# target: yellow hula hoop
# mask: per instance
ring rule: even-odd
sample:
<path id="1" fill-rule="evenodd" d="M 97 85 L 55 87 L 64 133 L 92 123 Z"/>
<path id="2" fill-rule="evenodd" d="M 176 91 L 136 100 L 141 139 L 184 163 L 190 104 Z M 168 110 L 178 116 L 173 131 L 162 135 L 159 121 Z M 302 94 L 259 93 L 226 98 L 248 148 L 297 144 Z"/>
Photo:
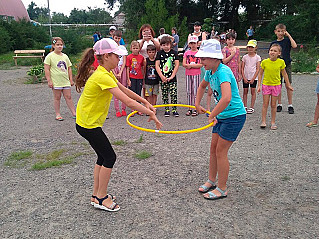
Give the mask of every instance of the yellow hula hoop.
<path id="1" fill-rule="evenodd" d="M 178 134 L 191 133 L 203 130 L 208 128 L 214 125 L 215 122 L 213 122 L 205 126 L 199 128 L 187 130 L 177 131 L 171 131 L 157 130 L 140 127 L 132 124 L 128 119 L 139 111 L 134 111 L 128 115 L 126 121 L 128 125 L 134 128 L 142 131 L 154 133 L 169 134 Z M 179 107 L 194 108 L 195 110 L 195 106 L 180 104 L 165 104 L 163 105 L 154 105 L 154 108 L 157 108 L 169 106 L 175 106 Z M 207 110 L 206 113 L 210 114 L 209 110 L 208 112 Z"/>

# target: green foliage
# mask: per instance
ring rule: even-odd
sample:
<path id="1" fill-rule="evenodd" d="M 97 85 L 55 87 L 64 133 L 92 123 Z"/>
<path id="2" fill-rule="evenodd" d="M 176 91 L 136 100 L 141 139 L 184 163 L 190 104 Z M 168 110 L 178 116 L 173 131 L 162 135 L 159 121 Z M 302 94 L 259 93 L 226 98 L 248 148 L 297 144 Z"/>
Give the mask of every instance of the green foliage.
<path id="1" fill-rule="evenodd" d="M 10 40 L 10 36 L 8 32 L 5 27 L 4 27 L 0 25 L 0 42 L 2 42 L 2 47 L 0 48 L 0 52 L 1 54 L 4 53 L 8 52 L 11 48 L 12 46 L 12 44 Z"/>
<path id="2" fill-rule="evenodd" d="M 38 77 L 42 75 L 43 77 L 44 71 L 44 66 L 43 64 L 39 64 L 41 65 L 34 66 L 26 73 L 30 76 L 36 76 Z"/>
<path id="3" fill-rule="evenodd" d="M 152 156 L 152 153 L 144 150 L 141 151 L 134 154 L 134 157 L 138 159 L 146 159 Z"/>
<path id="4" fill-rule="evenodd" d="M 29 82 L 35 84 L 37 83 L 41 83 L 44 76 L 44 67 L 43 62 L 42 64 L 34 66 L 26 73 L 31 77 L 31 82 Z"/>
<path id="5" fill-rule="evenodd" d="M 10 154 L 10 155 L 4 163 L 5 166 L 14 167 L 19 167 L 24 165 L 25 163 L 25 162 L 21 160 L 26 159 L 27 159 L 31 157 L 32 155 L 32 151 L 18 151 Z"/>
<path id="6" fill-rule="evenodd" d="M 31 23 L 24 20 L 20 20 L 19 22 L 13 21 L 9 23 L 2 20 L 0 20 L 0 29 L 5 29 L 7 33 L 3 36 L 7 38 L 7 40 L 3 42 L 6 45 L 2 48 L 8 50 L 27 49 L 34 49 L 34 47 L 41 45 L 41 50 L 47 44 L 49 40 L 49 36 L 45 28 L 39 26 L 35 26 Z"/>
<path id="7" fill-rule="evenodd" d="M 75 29 L 70 29 L 67 31 L 59 26 L 59 28 L 55 28 L 53 32 L 54 36 L 58 36 L 62 38 L 65 44 L 66 49 L 65 47 L 63 50 L 64 53 L 68 55 L 72 54 L 76 54 L 81 52 L 85 49 L 91 47 L 92 47 L 93 41 L 92 39 L 87 37 L 82 31 L 84 29 L 79 28 Z"/>
<path id="8" fill-rule="evenodd" d="M 313 46 L 309 46 L 311 50 L 309 51 L 305 51 L 303 48 L 299 50 L 301 51 L 296 52 L 292 52 L 292 70 L 293 72 L 310 73 L 315 71 L 317 65 L 318 55 L 318 49 L 317 49 Z M 313 53 L 316 52 L 317 52 L 317 54 Z"/>

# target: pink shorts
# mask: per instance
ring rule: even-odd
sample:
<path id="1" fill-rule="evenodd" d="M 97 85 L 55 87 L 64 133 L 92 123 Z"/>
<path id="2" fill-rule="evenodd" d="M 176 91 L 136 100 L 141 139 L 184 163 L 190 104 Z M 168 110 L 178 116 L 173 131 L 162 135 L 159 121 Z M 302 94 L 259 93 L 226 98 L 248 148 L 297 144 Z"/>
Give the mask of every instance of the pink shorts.
<path id="1" fill-rule="evenodd" d="M 270 86 L 268 85 L 262 85 L 262 94 L 265 95 L 279 96 L 279 95 L 281 92 L 281 85 Z"/>

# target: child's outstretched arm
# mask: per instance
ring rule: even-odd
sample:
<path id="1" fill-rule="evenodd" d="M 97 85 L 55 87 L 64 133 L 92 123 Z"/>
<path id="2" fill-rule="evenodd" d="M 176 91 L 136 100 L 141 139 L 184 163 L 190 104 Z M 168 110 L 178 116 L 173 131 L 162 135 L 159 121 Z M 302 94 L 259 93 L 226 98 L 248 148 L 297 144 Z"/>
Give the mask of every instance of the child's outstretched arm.
<path id="1" fill-rule="evenodd" d="M 258 79 L 258 83 L 257 92 L 259 93 L 261 90 L 261 84 L 264 71 L 261 67 L 259 72 Z"/>
<path id="2" fill-rule="evenodd" d="M 231 100 L 232 96 L 231 87 L 230 82 L 224 82 L 219 86 L 221 87 L 221 91 L 222 97 L 214 108 L 209 116 L 209 123 L 216 121 L 217 123 L 216 116 L 219 114 L 228 106 Z"/>
<path id="3" fill-rule="evenodd" d="M 172 80 L 176 75 L 179 67 L 180 62 L 179 64 L 179 60 L 175 60 L 175 66 L 172 74 L 168 79 L 167 77 L 167 81 L 168 81 Z"/>
<path id="4" fill-rule="evenodd" d="M 45 76 L 48 82 L 48 86 L 51 88 L 53 87 L 53 83 L 51 79 L 50 70 L 51 67 L 49 66 L 51 65 L 45 64 L 44 65 Z"/>
<path id="5" fill-rule="evenodd" d="M 292 91 L 293 91 L 293 87 L 291 85 L 289 81 L 289 79 L 285 69 L 283 69 L 282 68 L 281 73 L 285 81 L 286 88 Z"/>
<path id="6" fill-rule="evenodd" d="M 198 113 L 202 114 L 206 113 L 206 109 L 201 106 L 200 103 L 202 99 L 205 92 L 206 88 L 209 84 L 207 81 L 203 80 L 202 81 L 199 86 L 197 91 L 195 103 L 195 106 Z"/>
<path id="7" fill-rule="evenodd" d="M 110 93 L 111 93 L 118 99 L 130 108 L 146 114 L 150 115 L 149 121 L 152 120 L 155 122 L 157 130 L 158 129 L 162 128 L 162 123 L 158 120 L 155 114 L 156 110 L 155 109 L 151 104 L 141 97 L 136 94 L 132 91 L 125 87 L 119 82 L 118 83 L 118 87 L 113 88 L 109 89 Z M 137 100 L 141 102 L 145 105 L 146 106 L 144 106 L 136 101 Z"/>

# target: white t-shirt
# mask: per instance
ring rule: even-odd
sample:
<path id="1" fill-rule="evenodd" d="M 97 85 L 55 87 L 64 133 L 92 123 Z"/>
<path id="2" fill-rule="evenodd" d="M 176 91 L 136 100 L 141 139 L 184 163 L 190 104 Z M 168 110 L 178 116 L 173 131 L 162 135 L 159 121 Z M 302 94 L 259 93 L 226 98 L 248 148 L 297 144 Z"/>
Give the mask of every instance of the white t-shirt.
<path id="1" fill-rule="evenodd" d="M 244 69 L 244 76 L 245 76 L 247 80 L 251 80 L 253 77 L 256 71 L 256 66 L 257 62 L 261 62 L 261 58 L 260 56 L 256 54 L 255 56 L 251 57 L 247 54 L 243 56 L 242 60 L 245 64 Z M 256 76 L 256 78 L 255 81 L 257 78 Z"/>

